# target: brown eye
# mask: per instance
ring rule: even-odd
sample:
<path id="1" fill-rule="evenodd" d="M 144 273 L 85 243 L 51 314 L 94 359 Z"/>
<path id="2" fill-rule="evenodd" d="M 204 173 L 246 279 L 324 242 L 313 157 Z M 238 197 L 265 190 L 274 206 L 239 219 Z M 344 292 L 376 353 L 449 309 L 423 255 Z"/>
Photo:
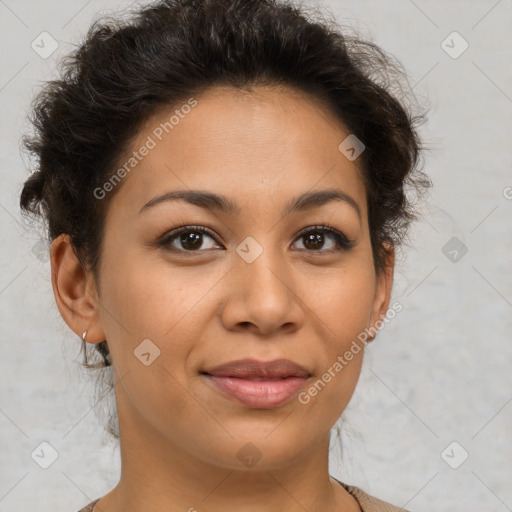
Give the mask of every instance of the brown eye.
<path id="1" fill-rule="evenodd" d="M 167 247 L 172 250 L 187 252 L 200 252 L 200 250 L 204 250 L 214 248 L 216 244 L 210 244 L 210 247 L 204 247 L 205 242 L 208 238 L 215 241 L 215 239 L 208 229 L 202 226 L 184 226 L 167 234 L 157 245 Z"/>
<path id="2" fill-rule="evenodd" d="M 299 235 L 298 240 L 303 240 L 303 244 L 304 248 L 298 248 L 310 252 L 324 252 L 329 253 L 341 250 L 348 250 L 353 247 L 354 242 L 350 240 L 341 233 L 334 229 L 327 226 L 315 226 L 304 231 Z M 333 241 L 329 245 L 327 249 L 325 249 L 325 245 L 329 239 Z"/>
<path id="3" fill-rule="evenodd" d="M 157 245 L 176 252 L 201 252 L 208 249 L 220 248 L 216 243 L 215 236 L 211 230 L 203 226 L 183 226 L 172 231 L 164 236 L 157 244 Z M 338 231 L 328 226 L 322 225 L 308 228 L 300 233 L 297 240 L 303 240 L 303 247 L 299 247 L 299 250 L 304 250 L 310 253 L 331 253 L 344 250 L 349 250 L 354 246 L 354 242 Z M 212 241 L 208 246 L 204 247 L 208 239 Z"/>
<path id="4" fill-rule="evenodd" d="M 190 250 L 195 250 L 200 248 L 203 242 L 202 237 L 203 239 L 203 234 L 192 232 L 179 235 L 179 241 L 183 248 Z"/>

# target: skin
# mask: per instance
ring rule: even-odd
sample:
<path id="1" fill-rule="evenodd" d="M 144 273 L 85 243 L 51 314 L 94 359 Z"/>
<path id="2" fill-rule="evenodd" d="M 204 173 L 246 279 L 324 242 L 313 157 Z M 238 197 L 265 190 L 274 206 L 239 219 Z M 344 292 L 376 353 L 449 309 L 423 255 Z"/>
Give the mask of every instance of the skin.
<path id="1" fill-rule="evenodd" d="M 357 160 L 349 161 L 337 148 L 350 133 L 319 100 L 288 88 L 267 86 L 244 92 L 216 87 L 197 97 L 198 105 L 125 177 L 113 197 L 107 213 L 98 285 L 90 272 L 81 268 L 66 234 L 56 238 L 51 247 L 52 282 L 57 305 L 66 323 L 80 336 L 86 328 L 89 344 L 108 339 L 117 383 L 115 388 L 121 436 L 122 473 L 118 485 L 95 505 L 94 512 L 132 512 L 141 510 L 226 511 L 226 503 L 234 511 L 360 511 L 355 499 L 328 475 L 329 432 L 352 397 L 360 372 L 364 349 L 306 405 L 296 399 L 274 409 L 252 409 L 220 394 L 198 372 L 229 361 L 249 357 L 265 361 L 286 357 L 309 369 L 312 384 L 346 351 L 357 335 L 384 316 L 389 306 L 395 256 L 391 255 L 385 272 L 375 275 L 367 216 L 366 192 Z M 223 194 L 241 206 L 240 215 L 210 211 L 182 201 L 164 202 L 139 213 L 144 204 L 165 191 L 195 189 Z M 304 211 L 283 216 L 282 211 L 291 198 L 302 193 L 335 187 L 352 197 L 361 209 L 361 220 L 349 202 L 335 201 Z M 156 245 L 161 236 L 183 225 L 209 227 L 217 236 L 204 235 L 198 249 L 186 251 L 178 236 L 164 248 Z M 317 250 L 298 234 L 303 228 L 327 223 L 356 242 L 352 249 L 344 251 L 328 233 Z M 142 127 L 121 165 L 173 111 L 162 110 Z M 256 260 L 249 264 L 235 252 L 238 245 L 250 235 L 264 250 Z M 146 367 L 133 353 L 143 339 L 149 339 L 160 349 L 160 356 Z M 236 455 L 250 441 L 262 456 L 254 466 L 246 467 Z"/>

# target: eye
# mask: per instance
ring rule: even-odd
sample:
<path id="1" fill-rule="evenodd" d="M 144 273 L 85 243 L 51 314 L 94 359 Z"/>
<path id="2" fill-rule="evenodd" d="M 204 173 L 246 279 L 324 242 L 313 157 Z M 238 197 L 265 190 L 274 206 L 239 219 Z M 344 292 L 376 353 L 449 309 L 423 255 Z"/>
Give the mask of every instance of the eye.
<path id="1" fill-rule="evenodd" d="M 306 228 L 300 232 L 297 239 L 300 240 L 304 239 L 303 248 L 299 247 L 300 250 L 304 250 L 310 253 L 331 253 L 344 250 L 349 250 L 355 245 L 353 240 L 349 240 L 346 236 L 337 230 L 327 225 L 319 225 Z M 220 248 L 218 245 L 210 243 L 208 247 L 204 247 L 205 237 L 216 243 L 215 235 L 213 231 L 203 226 L 182 226 L 172 231 L 167 234 L 157 242 L 157 246 L 168 248 L 168 250 L 179 252 L 199 252 L 202 250 Z M 330 238 L 331 242 L 325 251 L 325 244 Z"/>
<path id="2" fill-rule="evenodd" d="M 349 239 L 343 234 L 330 226 L 324 225 L 320 225 L 307 228 L 299 234 L 298 240 L 304 239 L 303 248 L 298 248 L 310 252 L 330 253 L 338 251 L 351 249 L 354 245 L 354 241 Z M 333 241 L 329 246 L 327 250 L 321 250 L 329 238 Z"/>
<path id="3" fill-rule="evenodd" d="M 203 226 L 184 226 L 174 230 L 166 235 L 158 242 L 158 246 L 170 247 L 171 250 L 186 252 L 196 252 L 201 249 L 215 248 L 210 243 L 210 247 L 203 247 L 204 239 L 205 236 L 215 241 L 213 233 L 211 230 Z M 182 246 L 180 247 L 176 247 L 175 243 Z"/>

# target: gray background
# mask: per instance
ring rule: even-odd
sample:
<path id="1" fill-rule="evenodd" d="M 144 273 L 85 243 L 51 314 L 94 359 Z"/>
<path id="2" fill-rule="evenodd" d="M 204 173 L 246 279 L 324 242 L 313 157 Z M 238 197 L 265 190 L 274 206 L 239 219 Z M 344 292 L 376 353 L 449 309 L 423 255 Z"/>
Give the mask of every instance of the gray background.
<path id="1" fill-rule="evenodd" d="M 511 119 L 512 115 L 512 0 L 446 1 L 439 0 L 349 1 L 316 2 L 330 9 L 338 20 L 374 40 L 404 64 L 415 93 L 430 100 L 432 110 L 423 134 L 431 148 L 424 164 L 435 185 L 424 206 L 424 219 L 411 231 L 411 243 L 397 269 L 393 299 L 402 303 L 404 310 L 384 328 L 367 352 L 359 387 L 346 412 L 343 432 L 344 454 L 340 461 L 338 445 L 332 447 L 331 474 L 390 502 L 416 512 L 464 510 L 468 512 L 512 511 L 512 380 L 511 373 L 512 292 L 511 253 L 512 175 Z M 61 320 L 51 290 L 50 267 L 37 233 L 22 224 L 18 207 L 20 186 L 29 174 L 18 146 L 32 94 L 41 81 L 55 76 L 56 60 L 78 42 L 97 15 L 129 3 L 100 0 L 44 1 L 0 0 L 0 41 L 1 162 L 0 215 L 2 243 L 0 285 L 1 351 L 0 430 L 0 512 L 28 510 L 71 512 L 109 491 L 119 479 L 119 450 L 104 433 L 98 413 L 107 400 L 95 401 L 92 382 L 78 364 L 80 341 Z M 30 47 L 44 30 L 60 43 L 58 50 L 45 60 Z M 40 467 L 30 456 L 46 440 L 59 456 L 47 470 Z M 456 30 L 470 47 L 455 59 L 463 41 L 449 34 Z M 443 248 L 454 236 L 455 253 Z"/>

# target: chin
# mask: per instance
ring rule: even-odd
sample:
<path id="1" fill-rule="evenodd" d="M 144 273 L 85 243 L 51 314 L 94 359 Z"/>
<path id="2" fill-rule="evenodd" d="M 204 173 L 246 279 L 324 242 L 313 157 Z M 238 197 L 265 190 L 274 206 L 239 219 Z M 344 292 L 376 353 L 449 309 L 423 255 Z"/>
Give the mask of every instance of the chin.
<path id="1" fill-rule="evenodd" d="M 311 440 L 306 439 L 298 427 L 296 435 L 290 432 L 289 428 L 277 427 L 274 422 L 273 428 L 264 433 L 254 425 L 252 429 L 244 429 L 240 435 L 228 429 L 234 437 L 221 444 L 215 443 L 216 452 L 210 454 L 210 462 L 229 470 L 237 470 L 266 471 L 283 469 L 298 462 L 314 444 Z M 282 428 L 281 436 L 277 432 L 278 428 Z"/>

